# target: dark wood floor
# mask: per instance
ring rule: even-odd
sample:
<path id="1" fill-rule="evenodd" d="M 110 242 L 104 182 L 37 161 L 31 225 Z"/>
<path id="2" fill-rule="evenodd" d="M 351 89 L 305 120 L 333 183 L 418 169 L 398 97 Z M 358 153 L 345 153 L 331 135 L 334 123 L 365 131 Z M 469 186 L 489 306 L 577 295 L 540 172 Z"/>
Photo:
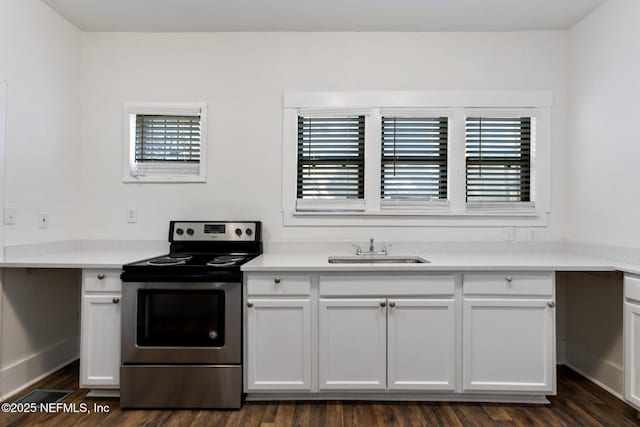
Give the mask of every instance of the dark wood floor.
<path id="1" fill-rule="evenodd" d="M 247 403 L 240 411 L 204 411 L 182 410 L 145 411 L 119 410 L 118 399 L 94 399 L 86 397 L 87 390 L 78 389 L 78 363 L 73 363 L 7 401 L 11 402 L 36 388 L 47 389 L 67 389 L 76 391 L 64 402 L 110 405 L 109 413 L 77 414 L 49 414 L 45 413 L 25 414 L 0 414 L 0 426 L 152 426 L 365 426 L 571 426 L 638 426 L 640 423 L 633 409 L 575 372 L 563 367 L 558 369 L 558 396 L 550 399 L 549 405 L 446 403 L 412 403 L 312 402 L 293 402 Z"/>

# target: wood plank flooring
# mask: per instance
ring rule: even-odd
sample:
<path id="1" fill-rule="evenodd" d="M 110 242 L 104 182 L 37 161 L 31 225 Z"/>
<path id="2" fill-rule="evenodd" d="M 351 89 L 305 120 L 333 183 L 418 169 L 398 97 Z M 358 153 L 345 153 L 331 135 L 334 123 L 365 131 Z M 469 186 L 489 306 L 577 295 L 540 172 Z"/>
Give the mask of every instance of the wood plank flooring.
<path id="1" fill-rule="evenodd" d="M 178 427 L 197 426 L 245 426 L 266 427 L 289 426 L 362 426 L 366 427 L 409 426 L 590 426 L 640 426 L 635 410 L 578 374 L 565 367 L 558 368 L 558 396 L 551 398 L 551 405 L 449 403 L 408 402 L 404 403 L 358 402 L 290 402 L 246 403 L 240 411 L 150 410 L 119 410 L 118 399 L 94 399 L 86 397 L 87 390 L 78 389 L 78 363 L 73 363 L 8 400 L 12 402 L 34 389 L 68 389 L 76 391 L 64 402 L 110 405 L 109 413 L 76 414 L 70 413 L 0 414 L 0 426 L 12 427 L 23 426 L 174 426 Z"/>

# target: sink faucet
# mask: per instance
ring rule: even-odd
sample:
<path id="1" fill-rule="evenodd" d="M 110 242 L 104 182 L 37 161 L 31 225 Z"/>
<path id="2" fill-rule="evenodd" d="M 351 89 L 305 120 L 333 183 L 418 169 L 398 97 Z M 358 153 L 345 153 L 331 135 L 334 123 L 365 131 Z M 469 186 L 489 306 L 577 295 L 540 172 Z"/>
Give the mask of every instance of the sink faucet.
<path id="1" fill-rule="evenodd" d="M 383 246 L 380 251 L 376 251 L 375 248 L 374 242 L 374 238 L 370 238 L 369 241 L 369 249 L 367 252 L 363 251 L 359 245 L 352 245 L 356 248 L 355 250 L 355 254 L 358 255 L 388 255 L 389 251 L 390 244 L 386 245 Z"/>

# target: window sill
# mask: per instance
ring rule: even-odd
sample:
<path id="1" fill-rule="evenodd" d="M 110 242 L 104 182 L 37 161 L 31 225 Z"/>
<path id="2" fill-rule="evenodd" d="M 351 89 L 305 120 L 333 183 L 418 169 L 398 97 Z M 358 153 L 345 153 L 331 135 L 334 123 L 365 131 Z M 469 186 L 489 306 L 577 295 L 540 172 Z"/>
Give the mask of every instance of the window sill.
<path id="1" fill-rule="evenodd" d="M 126 176 L 122 178 L 124 183 L 136 183 L 140 184 L 145 183 L 206 183 L 206 177 L 202 176 L 142 176 L 138 177 L 130 176 Z"/>
<path id="2" fill-rule="evenodd" d="M 479 211 L 454 213 L 449 211 L 435 210 L 430 211 L 392 210 L 393 211 L 366 212 L 283 212 L 283 221 L 285 226 L 384 226 L 411 227 L 524 227 L 528 226 L 535 227 L 547 226 L 548 221 L 547 214 L 533 210 L 503 211 Z"/>

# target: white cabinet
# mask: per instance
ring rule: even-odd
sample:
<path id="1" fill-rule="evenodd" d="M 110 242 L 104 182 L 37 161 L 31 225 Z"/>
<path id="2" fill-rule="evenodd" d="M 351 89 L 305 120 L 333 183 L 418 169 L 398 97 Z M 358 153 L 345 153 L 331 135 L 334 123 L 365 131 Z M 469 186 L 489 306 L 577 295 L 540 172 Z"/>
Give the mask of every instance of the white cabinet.
<path id="1" fill-rule="evenodd" d="M 624 293 L 625 297 L 624 308 L 624 346 L 625 398 L 638 409 L 640 409 L 640 277 L 629 275 L 625 275 L 624 282 Z"/>
<path id="2" fill-rule="evenodd" d="M 312 378 L 314 358 L 312 356 L 313 339 L 312 324 L 311 284 L 309 275 L 285 273 L 286 274 L 246 274 L 245 279 L 247 294 L 245 313 L 246 324 L 245 333 L 246 346 L 245 351 L 245 390 L 249 392 L 308 392 L 312 390 Z"/>
<path id="3" fill-rule="evenodd" d="M 455 299 L 430 299 L 408 298 L 406 299 L 389 299 L 387 320 L 388 324 L 388 390 L 455 390 L 456 340 Z"/>
<path id="4" fill-rule="evenodd" d="M 121 293 L 120 270 L 83 270 L 82 296 L 80 374 L 80 387 L 89 388 L 119 388 L 121 319 L 120 304 Z"/>
<path id="5" fill-rule="evenodd" d="M 311 304 L 310 299 L 256 299 L 250 298 L 248 302 L 247 315 L 247 346 L 248 352 L 247 363 L 248 383 L 247 387 L 248 391 L 280 390 L 311 390 Z"/>
<path id="6" fill-rule="evenodd" d="M 362 390 L 384 390 L 386 386 L 386 299 L 319 299 L 319 390 L 357 389 Z"/>
<path id="7" fill-rule="evenodd" d="M 320 282 L 320 294 L 326 296 L 319 301 L 319 390 L 359 390 L 430 391 L 455 390 L 456 345 L 456 305 L 454 297 L 454 275 L 424 275 L 403 277 L 321 277 Z M 330 298 L 336 295 L 366 295 L 367 291 L 378 293 L 378 298 Z M 407 297 L 412 294 L 417 295 L 423 294 L 431 297 Z"/>
<path id="8" fill-rule="evenodd" d="M 555 304 L 553 300 L 553 276 L 497 275 L 465 275 L 463 286 L 465 296 L 463 303 L 463 390 L 469 391 L 549 393 L 555 392 Z M 539 282 L 539 286 L 533 286 L 533 282 Z M 487 285 L 481 287 L 483 280 Z M 518 296 L 520 290 L 524 296 Z"/>

